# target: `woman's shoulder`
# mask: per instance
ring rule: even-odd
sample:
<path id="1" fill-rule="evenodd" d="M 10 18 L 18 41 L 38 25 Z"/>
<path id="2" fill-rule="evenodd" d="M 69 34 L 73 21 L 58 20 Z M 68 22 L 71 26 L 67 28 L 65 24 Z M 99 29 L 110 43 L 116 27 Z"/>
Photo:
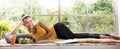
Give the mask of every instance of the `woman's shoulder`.
<path id="1" fill-rule="evenodd" d="M 39 25 L 45 25 L 40 21 L 35 24 Z"/>
<path id="2" fill-rule="evenodd" d="M 36 27 L 42 27 L 42 25 L 45 25 L 40 21 L 36 23 L 33 25 Z"/>
<path id="3" fill-rule="evenodd" d="M 38 22 L 33 24 L 33 26 L 39 26 L 41 22 L 40 21 Z"/>

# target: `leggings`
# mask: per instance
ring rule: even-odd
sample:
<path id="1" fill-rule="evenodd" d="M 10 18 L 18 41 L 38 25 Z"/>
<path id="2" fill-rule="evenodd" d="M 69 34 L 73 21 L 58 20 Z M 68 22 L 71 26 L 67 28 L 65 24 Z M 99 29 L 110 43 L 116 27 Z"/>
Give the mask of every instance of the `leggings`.
<path id="1" fill-rule="evenodd" d="M 109 36 L 109 34 L 97 34 L 85 33 L 73 34 L 73 33 L 68 27 L 61 23 L 56 23 L 54 26 L 57 36 L 59 39 L 68 39 L 81 38 L 98 38 L 99 40 L 100 36 L 101 35 Z"/>
<path id="2" fill-rule="evenodd" d="M 100 35 L 109 36 L 111 35 L 107 34 L 97 34 L 93 33 L 95 34 L 91 33 L 81 33 L 77 34 L 73 34 L 75 35 L 75 38 L 95 38 L 100 39 Z"/>
<path id="3" fill-rule="evenodd" d="M 33 39 L 32 37 L 26 34 L 16 34 L 16 42 L 14 43 L 19 43 L 19 39 L 22 38 L 30 38 L 30 40 Z M 6 34 L 5 35 L 5 40 L 8 42 L 6 43 L 10 43 L 10 39 L 11 35 L 12 34 L 8 33 Z"/>

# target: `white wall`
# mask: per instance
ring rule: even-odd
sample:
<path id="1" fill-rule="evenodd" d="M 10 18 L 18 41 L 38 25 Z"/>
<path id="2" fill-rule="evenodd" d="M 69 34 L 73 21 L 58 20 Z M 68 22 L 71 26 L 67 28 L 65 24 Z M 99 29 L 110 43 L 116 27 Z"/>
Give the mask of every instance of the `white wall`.
<path id="1" fill-rule="evenodd" d="M 120 37 L 120 2 L 119 4 L 120 0 L 114 0 L 114 7 L 116 18 L 115 17 L 116 23 L 115 22 L 116 28 L 116 35 L 117 33 Z"/>

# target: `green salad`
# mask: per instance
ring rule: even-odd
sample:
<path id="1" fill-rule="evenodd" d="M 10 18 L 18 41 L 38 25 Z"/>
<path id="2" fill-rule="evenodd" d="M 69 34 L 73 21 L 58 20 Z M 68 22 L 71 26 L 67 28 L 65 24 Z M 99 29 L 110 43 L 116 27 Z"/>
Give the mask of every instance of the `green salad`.
<path id="1" fill-rule="evenodd" d="M 30 38 L 20 38 L 19 40 L 19 44 L 26 44 L 30 43 Z"/>

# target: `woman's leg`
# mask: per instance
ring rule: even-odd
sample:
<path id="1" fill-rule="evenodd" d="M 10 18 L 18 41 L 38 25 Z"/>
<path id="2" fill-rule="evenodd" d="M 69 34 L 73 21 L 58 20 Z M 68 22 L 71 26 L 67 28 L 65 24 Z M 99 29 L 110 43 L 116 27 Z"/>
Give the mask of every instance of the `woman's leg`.
<path id="1" fill-rule="evenodd" d="M 99 34 L 95 34 L 85 33 L 80 33 L 78 34 L 74 34 L 75 36 L 75 38 L 95 38 L 99 39 L 100 37 L 100 35 Z"/>
<path id="2" fill-rule="evenodd" d="M 117 40 L 120 40 L 120 36 L 112 34 L 110 34 L 110 38 L 111 37 Z"/>
<path id="3" fill-rule="evenodd" d="M 120 40 L 120 36 L 112 34 L 101 34 L 100 37 L 103 38 L 107 38 L 111 39 Z"/>
<path id="4" fill-rule="evenodd" d="M 4 36 L 7 43 L 10 43 L 10 39 L 11 35 L 10 33 L 6 33 Z"/>
<path id="5" fill-rule="evenodd" d="M 60 23 L 56 23 L 54 26 L 56 33 L 58 38 L 63 39 L 73 39 L 74 37 L 74 35 L 70 29 L 69 31 L 69 27 L 68 29 L 64 24 Z"/>
<path id="6" fill-rule="evenodd" d="M 111 37 L 110 36 L 102 35 L 101 35 L 100 33 L 100 39 L 115 39 Z"/>
<path id="7" fill-rule="evenodd" d="M 69 31 L 69 27 L 68 29 L 64 24 L 60 23 L 56 23 L 54 26 L 56 33 L 58 38 L 63 39 L 67 39 L 80 38 L 101 38 L 100 34 L 95 34 L 85 33 L 73 34 L 73 33 L 70 29 Z M 103 36 L 102 35 L 102 37 L 103 37 Z"/>
<path id="8" fill-rule="evenodd" d="M 97 38 L 98 39 L 103 38 L 101 39 L 105 38 L 114 39 L 120 40 L 120 37 L 116 35 L 108 34 L 93 34 L 87 33 L 73 34 L 73 33 L 70 29 L 69 31 L 69 27 L 68 29 L 64 24 L 60 23 L 56 23 L 54 26 L 56 33 L 58 37 L 58 38 L 63 39 L 67 39 L 80 38 Z"/>
<path id="9" fill-rule="evenodd" d="M 116 35 L 110 34 L 95 34 L 85 33 L 81 33 L 79 34 L 75 34 L 75 37 L 78 38 L 91 38 L 104 39 L 113 39 L 120 40 L 120 37 Z"/>

